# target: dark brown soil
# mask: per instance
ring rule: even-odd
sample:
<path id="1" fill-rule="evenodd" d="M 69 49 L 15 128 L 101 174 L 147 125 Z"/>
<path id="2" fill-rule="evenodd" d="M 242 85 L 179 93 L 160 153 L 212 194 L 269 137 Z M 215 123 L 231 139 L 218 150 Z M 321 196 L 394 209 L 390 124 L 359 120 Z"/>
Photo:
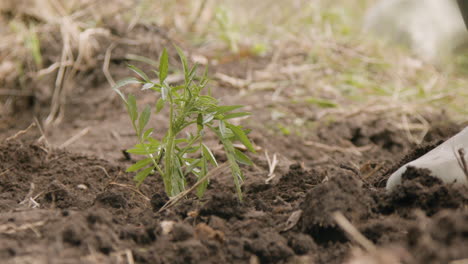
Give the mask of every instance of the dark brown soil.
<path id="1" fill-rule="evenodd" d="M 243 189 L 245 198 L 242 204 L 237 199 L 228 173 L 213 178 L 205 196 L 200 200 L 191 194 L 169 210 L 158 212 L 168 200 L 159 177 L 151 176 L 137 190 L 130 174 L 124 171 L 137 157 L 122 154 L 122 150 L 131 147 L 135 139 L 123 106 L 100 77 L 78 85 L 96 84 L 93 89 L 79 89 L 71 96 L 63 124 L 45 131 L 49 145 L 36 142 L 42 133 L 34 129 L 14 140 L 4 140 L 31 124 L 33 115 L 41 113 L 28 110 L 21 111 L 1 125 L 0 145 L 0 263 L 161 263 L 343 263 L 368 258 L 376 260 L 368 263 L 446 263 L 468 257 L 468 188 L 443 184 L 423 170 L 409 169 L 404 175 L 402 185 L 391 193 L 383 188 L 389 173 L 402 163 L 420 156 L 461 129 L 450 122 L 440 122 L 440 117 L 433 117 L 433 127 L 422 146 L 417 147 L 410 143 L 405 135 L 388 121 L 377 116 L 357 116 L 345 120 L 325 123 L 301 136 L 281 135 L 271 130 L 270 109 L 259 103 L 262 94 L 244 96 L 229 87 L 218 86 L 212 92 L 223 102 L 231 104 L 241 103 L 249 105 L 254 115 L 245 125 L 254 129 L 251 135 L 255 144 L 272 155 L 277 154 L 279 163 L 270 182 L 265 182 L 269 176 L 269 166 L 264 155 L 251 155 L 256 166 L 242 167 L 247 177 Z M 331 215 L 337 211 L 342 213 L 361 233 L 377 246 L 376 252 L 356 251 L 359 245 L 338 226 Z M 267 62 L 245 59 L 220 66 L 219 70 L 227 72 L 234 76 L 241 76 L 245 67 L 255 68 Z M 90 129 L 87 134 L 64 149 L 49 147 L 59 146 L 84 129 Z M 212 139 L 211 144 L 217 157 L 224 159 L 217 142 Z M 121 71 L 123 67 L 116 56 L 111 71 Z M 144 104 L 153 102 L 153 96 L 138 96 Z M 163 130 L 164 117 L 158 117 L 153 123 Z M 331 150 L 322 145 L 341 146 Z M 376 261 L 396 259 L 401 262 Z M 314 114 L 304 111 L 312 120 Z M 322 148 L 311 142 L 320 142 Z"/>
<path id="2" fill-rule="evenodd" d="M 240 205 L 231 187 L 222 186 L 222 179 L 214 180 L 206 196 L 200 201 L 190 197 L 169 210 L 160 213 L 156 212 L 167 199 L 159 181 L 151 179 L 140 188 L 142 193 L 154 197 L 150 199 L 133 191 L 133 183 L 121 165 L 90 156 L 85 156 L 47 147 L 36 143 L 11 142 L 0 145 L 1 194 L 0 199 L 0 256 L 8 263 L 116 263 L 123 262 L 131 254 L 136 263 L 235 263 L 298 263 L 294 261 L 312 261 L 316 263 L 342 263 L 347 257 L 353 243 L 335 223 L 330 214 L 339 210 L 369 239 L 379 246 L 398 245 L 411 253 L 414 263 L 447 263 L 452 260 L 467 258 L 468 228 L 468 188 L 445 185 L 422 170 L 411 169 L 404 175 L 402 187 L 390 193 L 367 184 L 351 171 L 342 170 L 327 176 L 317 168 L 307 170 L 296 163 L 275 184 L 266 184 L 258 178 L 245 186 L 245 202 Z M 162 221 L 175 221 L 171 231 L 163 231 Z M 288 218 L 296 211 L 302 212 L 301 218 L 288 224 Z"/>

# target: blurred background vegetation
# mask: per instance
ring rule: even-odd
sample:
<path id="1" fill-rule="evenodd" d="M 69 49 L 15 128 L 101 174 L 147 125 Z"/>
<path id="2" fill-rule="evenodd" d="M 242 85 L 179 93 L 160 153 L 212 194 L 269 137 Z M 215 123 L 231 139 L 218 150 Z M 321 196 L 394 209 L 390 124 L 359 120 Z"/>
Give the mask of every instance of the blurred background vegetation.
<path id="1" fill-rule="evenodd" d="M 123 75 L 115 66 L 125 61 L 146 58 L 155 60 L 163 46 L 177 45 L 189 52 L 191 60 L 209 66 L 215 83 L 234 88 L 241 95 L 251 99 L 268 98 L 269 104 L 256 107 L 272 107 L 271 120 L 283 120 L 277 125 L 285 135 L 298 127 L 321 120 L 334 120 L 360 114 L 377 115 L 394 120 L 403 129 L 425 132 L 428 128 L 427 116 L 445 113 L 453 120 L 466 121 L 468 92 L 465 56 L 461 55 L 453 59 L 451 64 L 441 66 L 424 62 L 403 47 L 387 45 L 363 32 L 362 25 L 366 10 L 377 1 L 371 0 L 294 0 L 290 1 L 268 0 L 261 1 L 233 0 L 216 1 L 212 0 L 119 0 L 111 1 L 71 0 L 1 0 L 0 5 L 0 33 L 2 37 L 0 44 L 0 117 L 10 116 L 32 105 L 24 98 L 33 98 L 35 108 L 47 106 L 46 123 L 60 121 L 68 98 L 73 94 L 78 84 L 89 75 L 99 75 L 92 84 L 98 86 L 100 82 L 110 86 Z"/>

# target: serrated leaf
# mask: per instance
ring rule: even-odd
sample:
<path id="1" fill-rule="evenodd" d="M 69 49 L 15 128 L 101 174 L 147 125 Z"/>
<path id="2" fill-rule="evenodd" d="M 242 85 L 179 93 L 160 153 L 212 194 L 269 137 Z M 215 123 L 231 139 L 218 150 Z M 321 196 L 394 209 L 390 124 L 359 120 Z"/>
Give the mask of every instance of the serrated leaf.
<path id="1" fill-rule="evenodd" d="M 155 110 L 156 108 L 156 113 L 159 113 L 163 108 L 165 104 L 165 101 L 161 98 L 159 98 L 156 103 Z"/>
<path id="2" fill-rule="evenodd" d="M 140 137 L 142 133 L 148 122 L 150 118 L 151 112 L 151 108 L 150 106 L 146 106 L 142 112 L 141 112 L 138 124 L 139 124 L 139 135 Z"/>
<path id="3" fill-rule="evenodd" d="M 202 143 L 202 145 L 203 157 L 204 157 L 209 160 L 212 165 L 217 166 L 218 166 L 216 159 L 211 151 L 206 145 Z"/>
<path id="4" fill-rule="evenodd" d="M 237 126 L 233 125 L 229 123 L 226 123 L 226 125 L 234 134 L 237 139 L 250 151 L 254 153 L 256 152 L 252 144 L 242 129 Z"/>
<path id="5" fill-rule="evenodd" d="M 161 84 L 164 83 L 165 79 L 167 78 L 168 72 L 169 63 L 168 54 L 166 49 L 163 49 L 163 51 L 160 58 L 159 73 L 159 79 Z"/>
<path id="6" fill-rule="evenodd" d="M 249 165 L 249 166 L 253 165 L 253 163 L 250 158 L 241 151 L 237 149 L 235 149 L 235 157 L 237 161 L 237 162 L 241 163 L 245 165 Z"/>
<path id="7" fill-rule="evenodd" d="M 153 170 L 153 169 L 154 168 L 150 167 L 143 170 L 142 170 L 135 175 L 134 180 L 135 181 L 137 182 L 137 186 L 139 186 Z"/>
<path id="8" fill-rule="evenodd" d="M 131 94 L 129 94 L 127 101 L 127 109 L 130 117 L 133 123 L 137 120 L 138 116 L 138 111 L 136 103 L 136 97 Z"/>
<path id="9" fill-rule="evenodd" d="M 128 65 L 129 68 L 144 80 L 144 81 L 149 82 L 150 82 L 150 80 L 146 74 L 140 69 L 133 65 Z"/>
<path id="10" fill-rule="evenodd" d="M 126 172 L 132 172 L 137 171 L 142 168 L 152 163 L 152 159 L 150 158 L 146 158 L 139 161 L 127 168 Z"/>
<path id="11" fill-rule="evenodd" d="M 154 87 L 154 83 L 150 82 L 145 83 L 142 87 L 141 90 L 145 90 L 150 89 Z"/>

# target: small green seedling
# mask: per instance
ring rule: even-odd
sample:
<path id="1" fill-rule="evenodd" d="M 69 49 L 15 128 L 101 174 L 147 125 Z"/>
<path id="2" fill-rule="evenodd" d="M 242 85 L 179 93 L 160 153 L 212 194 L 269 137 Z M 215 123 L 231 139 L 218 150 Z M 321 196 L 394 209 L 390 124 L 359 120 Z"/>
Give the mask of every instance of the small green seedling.
<path id="1" fill-rule="evenodd" d="M 229 122 L 230 119 L 250 115 L 246 112 L 232 112 L 244 107 L 240 105 L 220 106 L 217 99 L 201 93 L 206 86 L 208 81 L 205 73 L 202 77 L 197 76 L 197 64 L 190 68 L 183 52 L 178 49 L 179 56 L 182 64 L 184 76 L 184 83 L 176 86 L 169 85 L 167 80 L 169 69 L 168 53 L 165 49 L 160 56 L 159 71 L 155 71 L 160 81 L 153 81 L 141 70 L 131 64 L 129 68 L 139 76 L 139 78 L 127 78 L 120 81 L 115 85 L 114 89 L 121 97 L 125 104 L 133 126 L 138 138 L 138 143 L 126 152 L 138 155 L 142 155 L 147 157 L 128 167 L 127 172 L 136 172 L 135 180 L 139 186 L 150 174 L 157 173 L 162 176 L 166 192 L 170 197 L 174 197 L 186 189 L 186 178 L 191 174 L 196 176 L 199 181 L 204 180 L 197 188 L 197 194 L 200 198 L 204 193 L 208 184 L 207 174 L 209 165 L 218 166 L 217 160 L 204 141 L 206 130 L 211 130 L 220 140 L 224 148 L 236 188 L 239 200 L 242 200 L 241 184 L 245 178 L 238 164 L 252 165 L 250 158 L 234 147 L 233 141 L 240 141 L 250 152 L 255 152 L 254 148 L 246 134 L 246 130 Z M 158 99 L 153 108 L 147 106 L 139 113 L 135 96 L 131 94 L 127 97 L 118 89 L 129 84 L 142 84 L 141 90 L 150 90 L 158 93 Z M 165 134 L 157 140 L 153 135 L 154 128 L 147 128 L 152 111 L 159 114 L 164 107 L 168 107 L 168 128 Z"/>

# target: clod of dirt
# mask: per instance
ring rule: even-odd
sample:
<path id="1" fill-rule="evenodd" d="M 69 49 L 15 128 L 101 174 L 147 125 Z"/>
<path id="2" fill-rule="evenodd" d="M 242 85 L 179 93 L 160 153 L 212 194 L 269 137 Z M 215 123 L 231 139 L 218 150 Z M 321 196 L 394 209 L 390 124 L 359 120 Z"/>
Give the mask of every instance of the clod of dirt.
<path id="1" fill-rule="evenodd" d="M 427 219 L 425 224 L 415 223 L 408 233 L 408 238 L 407 242 L 409 250 L 418 261 L 418 263 L 425 263 L 429 264 L 436 263 L 449 263 L 455 260 L 468 259 L 468 253 L 467 249 L 468 241 L 468 210 L 461 211 L 449 210 L 443 210 L 431 219 Z"/>
<path id="2" fill-rule="evenodd" d="M 96 249 L 100 252 L 107 255 L 111 252 L 115 250 L 115 246 L 118 241 L 118 237 L 115 232 L 111 217 L 102 211 L 98 211 L 96 212 L 82 213 L 75 212 L 61 219 L 60 223 L 56 225 L 61 227 L 57 230 L 51 230 L 55 233 L 57 232 L 62 241 L 67 245 L 73 247 L 81 247 L 83 250 Z"/>
<path id="3" fill-rule="evenodd" d="M 317 250 L 318 248 L 316 244 L 312 238 L 309 235 L 301 233 L 292 233 L 287 235 L 288 239 L 288 246 L 292 248 L 296 254 L 301 255 L 303 255 Z"/>
<path id="4" fill-rule="evenodd" d="M 331 216 L 336 211 L 342 212 L 351 222 L 357 222 L 363 219 L 369 218 L 373 202 L 368 193 L 365 192 L 360 181 L 349 175 L 337 175 L 327 182 L 313 188 L 307 195 L 301 205 L 303 212 L 302 217 L 298 224 L 302 231 L 312 236 L 317 243 L 326 244 L 329 242 L 343 242 L 347 240 L 343 232 L 336 225 Z"/>
<path id="5" fill-rule="evenodd" d="M 130 239 L 134 241 L 136 244 L 141 245 L 147 245 L 152 243 L 157 240 L 156 232 L 155 228 L 151 227 L 127 227 L 120 231 L 119 238 L 122 240 L 126 240 Z"/>
<path id="6" fill-rule="evenodd" d="M 257 232 L 255 239 L 254 237 L 246 246 L 246 250 L 247 250 L 255 254 L 259 259 L 261 263 L 277 263 L 289 258 L 294 255 L 294 251 L 289 247 L 286 239 L 277 233 L 267 230 Z"/>
<path id="7" fill-rule="evenodd" d="M 155 212 L 159 211 L 169 200 L 168 196 L 164 193 L 155 193 L 151 198 L 150 202 L 153 210 Z"/>
<path id="8" fill-rule="evenodd" d="M 57 180 L 54 180 L 47 188 L 47 190 L 45 194 L 45 200 L 50 203 L 53 203 L 56 207 L 61 208 L 67 208 L 73 205 L 75 201 L 75 198 L 66 186 Z"/>
<path id="9" fill-rule="evenodd" d="M 381 201 L 379 202 L 378 210 L 384 214 L 390 214 L 396 212 L 402 216 L 409 215 L 412 209 L 419 208 L 424 211 L 428 216 L 432 215 L 445 208 L 462 208 L 468 201 L 468 191 L 466 187 L 462 186 L 456 186 L 448 184 L 444 184 L 440 179 L 431 176 L 430 171 L 424 169 L 420 169 L 409 167 L 402 176 L 402 183 L 390 193 L 385 193 L 380 197 Z"/>
<path id="10" fill-rule="evenodd" d="M 177 242 L 182 241 L 188 240 L 194 236 L 194 231 L 192 227 L 186 224 L 182 223 L 175 223 L 170 233 L 171 239 L 171 241 Z"/>
<path id="11" fill-rule="evenodd" d="M 195 228 L 195 235 L 197 239 L 202 240 L 211 240 L 223 243 L 225 239 L 225 237 L 224 233 L 218 230 L 216 230 L 207 225 L 203 223 L 199 223 Z"/>
<path id="12" fill-rule="evenodd" d="M 127 201 L 123 195 L 121 194 L 116 193 L 112 192 L 104 192 L 99 194 L 98 194 L 95 200 L 95 202 L 96 202 L 105 206 L 109 206 L 113 208 L 125 208 L 128 206 Z"/>
<path id="13" fill-rule="evenodd" d="M 241 218 L 245 211 L 243 207 L 240 204 L 237 198 L 232 194 L 225 192 L 219 192 L 221 193 L 216 193 L 212 195 L 206 203 L 201 207 L 200 211 L 200 215 L 205 216 L 214 215 L 226 219 L 233 217 Z"/>

